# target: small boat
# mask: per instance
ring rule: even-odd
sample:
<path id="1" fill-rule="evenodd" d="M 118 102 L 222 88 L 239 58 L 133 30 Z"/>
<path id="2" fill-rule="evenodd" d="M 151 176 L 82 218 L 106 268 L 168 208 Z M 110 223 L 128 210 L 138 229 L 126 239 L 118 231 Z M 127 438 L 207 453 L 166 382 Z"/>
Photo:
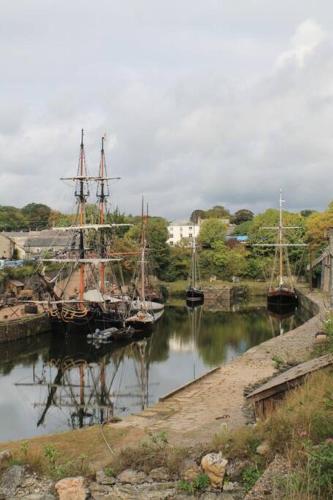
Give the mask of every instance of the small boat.
<path id="1" fill-rule="evenodd" d="M 101 330 L 98 328 L 95 329 L 95 332 L 88 334 L 87 335 L 88 342 L 91 341 L 94 343 L 116 341 L 126 341 L 130 340 L 135 337 L 135 330 L 130 326 L 125 327 L 121 328 L 112 327 Z"/>
<path id="2" fill-rule="evenodd" d="M 151 330 L 156 320 L 154 318 L 152 314 L 151 314 L 147 311 L 143 309 L 142 309 L 135 314 L 129 317 L 125 320 L 125 324 L 129 326 L 130 326 L 136 330 L 143 331 Z"/>
<path id="3" fill-rule="evenodd" d="M 157 302 L 147 300 L 143 301 L 139 299 L 137 299 L 133 301 L 132 300 L 130 308 L 131 312 L 137 313 L 138 312 L 144 310 L 148 311 L 153 317 L 155 322 L 163 315 L 164 311 L 164 304 Z"/>
<path id="4" fill-rule="evenodd" d="M 192 243 L 192 253 L 191 262 L 190 277 L 189 275 L 190 282 L 189 286 L 186 291 L 186 302 L 188 306 L 193 307 L 197 305 L 202 305 L 204 301 L 204 293 L 200 286 L 200 280 L 198 264 L 197 259 L 197 255 L 195 238 L 193 238 Z"/>

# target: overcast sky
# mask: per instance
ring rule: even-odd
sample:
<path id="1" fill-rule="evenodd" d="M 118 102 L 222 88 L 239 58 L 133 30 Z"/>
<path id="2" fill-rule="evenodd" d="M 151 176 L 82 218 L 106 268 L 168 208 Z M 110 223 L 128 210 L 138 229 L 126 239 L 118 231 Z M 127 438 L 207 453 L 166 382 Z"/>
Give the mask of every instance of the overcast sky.
<path id="1" fill-rule="evenodd" d="M 284 190 L 288 209 L 324 208 L 333 198 L 333 4 L 330 0 L 73 0 L 0 0 L 1 13 L 0 18 L 0 204 L 20 206 L 33 201 L 45 203 L 60 210 L 69 211 L 73 205 L 71 186 L 59 180 L 61 176 L 72 175 L 76 172 L 81 128 L 85 128 L 88 174 L 97 174 L 100 138 L 105 132 L 109 174 L 123 178 L 112 185 L 113 204 L 128 213 L 138 213 L 142 192 L 149 202 L 151 212 L 171 219 L 188 217 L 192 210 L 222 204 L 233 211 L 245 207 L 257 211 L 277 205 L 280 185 Z"/>

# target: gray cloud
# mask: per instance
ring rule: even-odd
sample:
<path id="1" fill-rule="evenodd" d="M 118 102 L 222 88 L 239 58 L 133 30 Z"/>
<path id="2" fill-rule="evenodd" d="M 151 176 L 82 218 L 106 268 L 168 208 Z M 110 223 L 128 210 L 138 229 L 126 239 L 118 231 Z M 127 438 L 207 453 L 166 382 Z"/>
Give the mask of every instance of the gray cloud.
<path id="1" fill-rule="evenodd" d="M 90 174 L 98 169 L 100 136 L 107 133 L 107 154 L 110 174 L 122 176 L 122 181 L 112 184 L 113 202 L 125 212 L 139 212 L 141 192 L 150 200 L 151 212 L 171 218 L 187 216 L 193 209 L 223 203 L 234 210 L 243 206 L 257 210 L 276 205 L 280 185 L 284 188 L 288 207 L 298 209 L 307 207 L 322 208 L 331 200 L 330 179 L 333 148 L 331 133 L 333 129 L 333 50 L 331 33 L 333 8 L 330 2 L 254 0 L 242 1 L 159 1 L 87 2 L 22 0 L 19 7 L 15 2 L 5 2 L 0 21 L 0 54 L 2 65 L 0 104 L 0 203 L 20 206 L 32 201 L 43 202 L 62 210 L 70 210 L 73 203 L 71 188 L 57 179 L 75 172 L 81 126 L 86 130 L 87 161 Z"/>

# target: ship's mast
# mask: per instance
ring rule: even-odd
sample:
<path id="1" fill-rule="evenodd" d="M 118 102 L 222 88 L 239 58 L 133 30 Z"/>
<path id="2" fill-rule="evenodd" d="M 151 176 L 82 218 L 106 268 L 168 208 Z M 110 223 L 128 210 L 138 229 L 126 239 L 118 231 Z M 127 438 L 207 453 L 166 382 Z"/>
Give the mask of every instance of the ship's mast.
<path id="1" fill-rule="evenodd" d="M 280 189 L 279 210 L 279 225 L 278 229 L 279 235 L 279 286 L 281 287 L 283 284 L 283 231 L 283 227 L 282 210 L 282 206 L 284 202 L 282 198 L 282 189 Z"/>
<path id="2" fill-rule="evenodd" d="M 99 223 L 103 226 L 105 223 L 106 201 L 109 194 L 108 188 L 106 184 L 106 167 L 104 145 L 104 137 L 102 137 L 101 146 L 101 155 L 99 171 L 99 179 L 97 189 L 97 195 L 99 207 Z M 101 261 L 99 270 L 100 274 L 100 288 L 102 295 L 105 291 L 105 263 Z M 101 251 L 101 257 L 104 258 L 106 257 L 105 241 L 105 234 L 102 228 L 100 237 Z"/>
<path id="3" fill-rule="evenodd" d="M 87 199 L 89 195 L 88 185 L 86 181 L 87 175 L 84 146 L 83 138 L 84 136 L 84 131 L 82 128 L 81 133 L 81 138 L 80 151 L 77 180 L 77 185 L 75 191 L 75 195 L 78 201 L 78 206 L 79 224 L 80 228 L 79 233 L 79 259 L 85 259 L 84 236 L 84 232 L 82 227 L 85 223 L 85 207 Z M 81 262 L 80 265 L 80 274 L 79 297 L 80 301 L 83 302 L 84 291 L 85 287 L 84 283 L 85 277 L 85 264 Z"/>
<path id="4" fill-rule="evenodd" d="M 192 244 L 192 260 L 191 264 L 192 268 L 191 277 L 191 285 L 194 289 L 196 286 L 196 247 L 195 238 L 193 235 Z"/>
<path id="5" fill-rule="evenodd" d="M 141 299 L 144 304 L 145 301 L 145 261 L 146 239 L 146 217 L 144 214 L 144 199 L 142 196 L 142 221 L 141 242 L 141 263 L 140 261 L 141 269 Z"/>

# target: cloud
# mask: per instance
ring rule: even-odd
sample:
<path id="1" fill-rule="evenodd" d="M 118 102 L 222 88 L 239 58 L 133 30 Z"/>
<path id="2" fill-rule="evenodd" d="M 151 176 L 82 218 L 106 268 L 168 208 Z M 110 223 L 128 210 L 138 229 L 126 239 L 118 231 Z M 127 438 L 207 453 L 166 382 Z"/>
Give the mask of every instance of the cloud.
<path id="1" fill-rule="evenodd" d="M 316 22 L 310 19 L 307 19 L 299 25 L 291 41 L 291 48 L 280 55 L 277 61 L 277 66 L 283 66 L 289 63 L 296 63 L 300 68 L 304 67 L 306 60 L 327 37 L 327 35 L 320 25 Z"/>
<path id="2" fill-rule="evenodd" d="M 0 23 L 0 49 L 4 67 L 0 97 L 0 203 L 21 206 L 31 201 L 42 202 L 60 210 L 72 210 L 73 190 L 58 179 L 76 172 L 81 128 L 85 129 L 87 164 L 90 173 L 98 172 L 100 137 L 107 132 L 107 159 L 110 175 L 123 177 L 121 181 L 112 184 L 112 202 L 125 212 L 139 213 L 142 192 L 150 202 L 151 212 L 170 218 L 185 218 L 195 209 L 223 203 L 233 210 L 244 207 L 257 211 L 277 204 L 279 188 L 284 187 L 288 208 L 323 208 L 332 198 L 329 182 L 333 152 L 331 133 L 333 126 L 333 51 L 327 12 L 333 11 L 323 0 L 314 11 L 312 2 L 305 1 L 303 10 L 289 2 L 288 15 L 273 1 L 252 1 L 246 4 L 234 2 L 182 3 L 147 2 L 143 6 L 129 0 L 116 5 L 101 0 L 99 7 L 84 1 L 79 11 L 61 0 L 55 5 L 51 2 L 42 2 L 26 0 L 19 11 L 13 3 L 3 13 Z"/>

